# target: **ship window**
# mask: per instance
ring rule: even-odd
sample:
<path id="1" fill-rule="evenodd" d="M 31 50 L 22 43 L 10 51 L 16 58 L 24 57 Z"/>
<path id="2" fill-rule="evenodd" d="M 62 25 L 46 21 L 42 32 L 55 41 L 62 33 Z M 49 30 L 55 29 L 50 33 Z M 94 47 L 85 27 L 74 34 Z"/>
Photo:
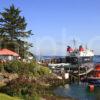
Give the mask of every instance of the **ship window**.
<path id="1" fill-rule="evenodd" d="M 66 63 L 77 64 L 78 62 L 78 58 L 76 57 L 66 57 Z"/>
<path id="2" fill-rule="evenodd" d="M 93 61 L 93 57 L 82 57 L 80 61 L 81 63 L 85 63 L 92 62 Z"/>

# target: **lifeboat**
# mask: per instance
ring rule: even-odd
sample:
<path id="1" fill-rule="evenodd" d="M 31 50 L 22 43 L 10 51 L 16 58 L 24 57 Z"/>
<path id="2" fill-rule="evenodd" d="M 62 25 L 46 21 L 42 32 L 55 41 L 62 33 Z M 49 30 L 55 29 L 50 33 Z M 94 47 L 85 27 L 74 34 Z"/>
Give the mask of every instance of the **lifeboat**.
<path id="1" fill-rule="evenodd" d="M 95 68 L 93 72 L 93 76 L 89 77 L 88 78 L 88 83 L 91 84 L 100 86 L 100 64 L 97 64 L 95 67 Z"/>
<path id="2" fill-rule="evenodd" d="M 100 78 L 100 64 L 97 64 L 95 68 L 95 77 L 96 77 Z"/>

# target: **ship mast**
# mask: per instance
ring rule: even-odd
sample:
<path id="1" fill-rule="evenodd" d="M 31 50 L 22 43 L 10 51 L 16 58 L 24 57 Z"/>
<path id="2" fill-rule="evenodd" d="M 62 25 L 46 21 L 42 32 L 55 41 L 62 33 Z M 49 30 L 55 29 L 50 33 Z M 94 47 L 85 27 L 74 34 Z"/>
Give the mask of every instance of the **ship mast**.
<path id="1" fill-rule="evenodd" d="M 76 48 L 76 41 L 77 40 L 73 39 L 73 46 L 75 50 Z"/>

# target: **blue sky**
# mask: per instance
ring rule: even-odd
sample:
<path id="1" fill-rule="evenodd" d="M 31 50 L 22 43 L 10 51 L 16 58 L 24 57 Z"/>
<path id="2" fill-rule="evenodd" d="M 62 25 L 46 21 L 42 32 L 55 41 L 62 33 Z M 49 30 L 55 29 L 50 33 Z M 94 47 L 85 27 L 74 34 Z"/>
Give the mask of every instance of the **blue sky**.
<path id="1" fill-rule="evenodd" d="M 31 49 L 32 52 L 38 55 L 65 55 L 66 53 L 66 48 L 68 44 L 72 45 L 72 41 L 74 37 L 78 42 L 76 43 L 86 45 L 87 43 L 87 46 L 95 51 L 95 54 L 100 54 L 100 44 L 99 46 L 100 40 L 100 0 L 0 0 L 0 11 L 3 11 L 3 8 L 9 7 L 11 4 L 15 4 L 14 5 L 22 10 L 21 15 L 25 16 L 26 20 L 28 24 L 27 29 L 31 29 L 34 34 L 34 36 L 30 37 L 28 40 L 28 41 L 33 43 L 34 47 L 32 48 Z"/>

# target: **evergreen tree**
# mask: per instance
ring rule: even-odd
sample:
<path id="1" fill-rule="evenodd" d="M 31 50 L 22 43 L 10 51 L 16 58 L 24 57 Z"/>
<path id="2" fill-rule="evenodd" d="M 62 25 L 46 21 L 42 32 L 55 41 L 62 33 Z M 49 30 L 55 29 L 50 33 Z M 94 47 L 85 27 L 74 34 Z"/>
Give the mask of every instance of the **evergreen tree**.
<path id="1" fill-rule="evenodd" d="M 23 17 L 20 15 L 21 11 L 13 5 L 11 5 L 10 8 L 5 8 L 3 12 L 0 12 L 0 44 L 2 48 L 6 47 L 11 49 L 12 50 L 18 49 L 19 50 L 18 53 L 22 54 L 21 48 L 25 49 L 24 50 L 23 54 L 24 53 L 29 49 L 27 47 L 26 49 L 26 45 L 28 47 L 31 45 L 29 44 L 25 41 L 22 40 L 22 38 L 29 37 L 31 34 L 32 36 L 31 30 L 27 31 L 26 30 L 27 22 L 26 24 L 25 17 Z"/>

